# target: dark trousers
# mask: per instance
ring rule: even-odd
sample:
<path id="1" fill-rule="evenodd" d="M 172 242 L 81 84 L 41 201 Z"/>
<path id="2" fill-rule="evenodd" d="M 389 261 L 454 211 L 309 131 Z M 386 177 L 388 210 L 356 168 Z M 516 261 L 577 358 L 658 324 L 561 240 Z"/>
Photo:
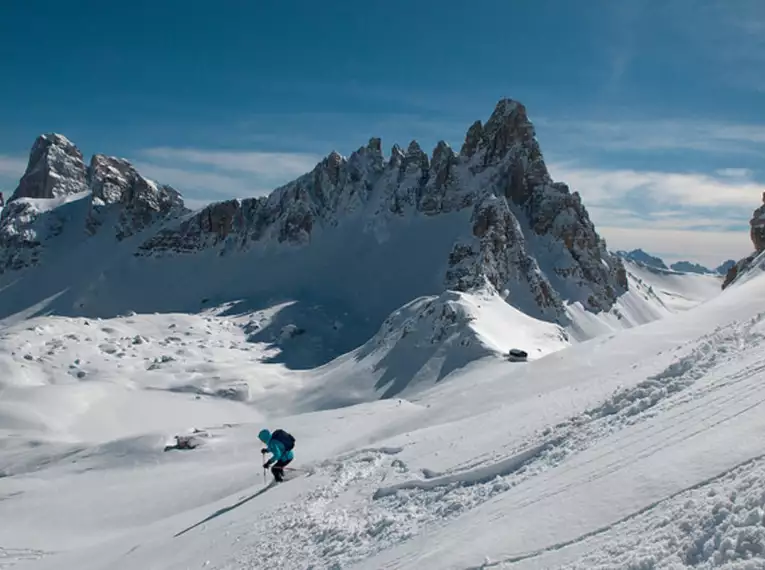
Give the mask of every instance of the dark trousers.
<path id="1" fill-rule="evenodd" d="M 288 465 L 293 459 L 289 459 L 287 460 L 279 460 L 272 466 L 271 471 L 276 481 L 282 481 L 284 474 L 284 467 Z"/>

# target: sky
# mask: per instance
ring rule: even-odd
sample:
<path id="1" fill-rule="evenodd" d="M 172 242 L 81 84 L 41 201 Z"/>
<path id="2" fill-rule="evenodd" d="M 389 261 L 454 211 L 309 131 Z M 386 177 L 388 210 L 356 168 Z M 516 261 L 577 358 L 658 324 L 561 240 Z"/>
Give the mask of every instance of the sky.
<path id="1" fill-rule="evenodd" d="M 122 5 L 83 0 L 73 3 L 39 0 L 0 2 L 0 188 L 10 194 L 22 174 L 35 136 L 56 131 L 74 141 L 86 156 L 102 153 L 131 159 L 144 175 L 179 188 L 192 208 L 214 200 L 261 195 L 307 171 L 333 149 L 347 156 L 373 136 L 381 136 L 385 149 L 416 139 L 427 149 L 442 139 L 459 149 L 470 123 L 488 118 L 499 98 L 510 97 L 525 103 L 552 175 L 579 191 L 597 229 L 612 250 L 641 248 L 670 260 L 689 259 L 711 266 L 749 254 L 748 220 L 765 193 L 765 0 L 556 0 L 390 1 L 378 3 L 244 0 L 133 0 Z"/>

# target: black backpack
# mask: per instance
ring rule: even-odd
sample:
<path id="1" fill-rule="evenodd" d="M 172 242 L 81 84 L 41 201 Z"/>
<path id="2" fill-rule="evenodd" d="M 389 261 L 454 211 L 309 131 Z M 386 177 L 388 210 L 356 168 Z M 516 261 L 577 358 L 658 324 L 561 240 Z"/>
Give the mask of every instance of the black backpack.
<path id="1" fill-rule="evenodd" d="M 273 432 L 271 437 L 284 445 L 286 451 L 289 451 L 293 449 L 295 445 L 295 439 L 292 435 L 281 429 L 278 429 Z"/>

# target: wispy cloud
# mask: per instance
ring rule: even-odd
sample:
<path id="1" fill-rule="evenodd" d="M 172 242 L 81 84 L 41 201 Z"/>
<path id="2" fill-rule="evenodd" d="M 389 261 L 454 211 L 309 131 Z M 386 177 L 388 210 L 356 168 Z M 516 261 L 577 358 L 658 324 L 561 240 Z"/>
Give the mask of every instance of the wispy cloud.
<path id="1" fill-rule="evenodd" d="M 279 178 L 299 176 L 311 170 L 321 158 L 319 155 L 303 153 L 286 153 L 235 151 L 225 151 L 179 148 L 158 147 L 142 150 L 140 154 L 154 160 L 175 163 L 182 163 L 212 167 L 219 170 L 253 174 L 267 178 Z"/>
<path id="2" fill-rule="evenodd" d="M 588 120 L 557 120 L 543 117 L 535 120 L 536 124 L 548 133 L 553 142 L 579 148 L 584 147 L 597 148 L 605 151 L 612 150 L 658 151 L 665 150 L 684 150 L 721 153 L 734 153 L 761 154 L 765 145 L 765 124 L 742 124 L 707 121 L 696 121 L 675 119 L 621 120 L 610 121 Z"/>
<path id="3" fill-rule="evenodd" d="M 247 179 L 247 177 L 240 177 L 222 173 L 210 172 L 159 165 L 148 162 L 137 161 L 133 164 L 142 174 L 158 182 L 171 185 L 183 193 L 184 197 L 196 195 L 207 197 L 211 200 L 263 195 L 274 189 L 269 187 L 260 185 Z"/>
<path id="4" fill-rule="evenodd" d="M 8 193 L 14 189 L 25 170 L 28 162 L 25 158 L 9 155 L 0 155 L 0 190 L 4 190 Z"/>
<path id="5" fill-rule="evenodd" d="M 267 194 L 277 187 L 311 171 L 320 159 L 318 155 L 303 153 L 284 153 L 245 151 L 228 151 L 182 148 L 158 147 L 145 149 L 138 152 L 139 159 L 134 161 L 136 168 L 145 175 L 162 183 L 170 184 L 180 190 L 191 207 L 198 206 L 210 201 L 260 196 Z"/>
<path id="6" fill-rule="evenodd" d="M 610 72 L 604 86 L 606 93 L 616 91 L 637 54 L 640 35 L 636 24 L 642 15 L 644 7 L 641 2 L 616 2 L 608 5 L 607 9 L 612 11 L 611 25 L 604 30 L 608 38 L 609 48 L 606 53 L 609 59 Z"/>
<path id="7" fill-rule="evenodd" d="M 686 173 L 609 169 L 582 168 L 575 163 L 552 163 L 549 168 L 555 178 L 567 182 L 572 189 L 579 192 L 598 230 L 607 240 L 611 249 L 630 249 L 640 247 L 657 254 L 701 261 L 706 264 L 719 263 L 724 258 L 739 258 L 748 253 L 752 246 L 748 234 L 748 222 L 754 209 L 761 203 L 765 185 L 750 178 L 750 173 L 744 169 L 729 169 L 719 174 Z"/>
<path id="8" fill-rule="evenodd" d="M 21 177 L 25 170 L 27 165 L 27 159 L 25 158 L 7 155 L 0 155 L 0 175 L 19 178 Z"/>
<path id="9" fill-rule="evenodd" d="M 630 250 L 639 247 L 671 263 L 680 260 L 688 260 L 702 263 L 705 267 L 714 268 L 727 259 L 738 259 L 750 253 L 752 248 L 746 233 L 741 232 L 697 231 L 648 228 L 625 228 L 611 225 L 597 226 L 598 232 L 605 238 L 610 250 Z"/>
<path id="10" fill-rule="evenodd" d="M 306 156 L 324 156 L 334 150 L 346 155 L 366 144 L 371 137 L 380 137 L 385 150 L 396 144 L 405 147 L 413 139 L 418 140 L 426 150 L 434 147 L 438 140 L 444 139 L 451 144 L 461 144 L 467 130 L 474 120 L 487 118 L 493 108 L 486 108 L 480 113 L 455 116 L 445 113 L 436 113 L 430 117 L 419 113 L 386 113 L 376 114 L 345 112 L 302 112 L 263 115 L 253 114 L 239 124 L 237 128 L 246 133 L 247 142 L 274 149 L 301 150 L 313 153 Z"/>
<path id="11" fill-rule="evenodd" d="M 761 71 L 765 61 L 765 4 L 760 0 L 709 0 L 700 3 L 694 0 L 658 3 L 654 12 L 654 20 L 660 25 L 665 22 L 683 53 L 692 54 L 694 60 L 704 63 L 704 71 L 719 78 L 727 84 L 750 90 L 765 91 L 765 83 Z M 669 51 L 668 56 L 672 57 L 673 53 Z"/>
<path id="12" fill-rule="evenodd" d="M 551 170 L 554 175 L 580 191 L 586 203 L 591 203 L 595 205 L 614 204 L 629 196 L 642 198 L 644 207 L 657 206 L 662 209 L 668 206 L 675 206 L 679 208 L 696 207 L 716 208 L 721 206 L 738 207 L 751 210 L 759 204 L 765 185 L 745 178 L 720 177 L 697 173 L 685 173 L 642 171 L 623 169 L 608 170 L 589 168 L 579 168 L 572 164 L 550 164 Z"/>
<path id="13" fill-rule="evenodd" d="M 754 173 L 751 169 L 743 168 L 725 168 L 716 170 L 715 173 L 720 176 L 725 177 L 743 179 L 751 179 Z"/>

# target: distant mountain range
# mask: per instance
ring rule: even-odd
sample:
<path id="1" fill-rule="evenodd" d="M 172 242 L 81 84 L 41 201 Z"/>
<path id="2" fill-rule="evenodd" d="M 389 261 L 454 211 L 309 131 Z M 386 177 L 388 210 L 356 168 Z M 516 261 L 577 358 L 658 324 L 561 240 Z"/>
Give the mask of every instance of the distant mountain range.
<path id="1" fill-rule="evenodd" d="M 631 251 L 617 251 L 616 254 L 624 259 L 661 269 L 687 273 L 726 275 L 730 268 L 735 265 L 735 261 L 731 259 L 727 260 L 714 269 L 711 269 L 697 263 L 685 260 L 676 262 L 668 266 L 661 258 L 652 255 L 641 249 L 635 249 Z"/>

